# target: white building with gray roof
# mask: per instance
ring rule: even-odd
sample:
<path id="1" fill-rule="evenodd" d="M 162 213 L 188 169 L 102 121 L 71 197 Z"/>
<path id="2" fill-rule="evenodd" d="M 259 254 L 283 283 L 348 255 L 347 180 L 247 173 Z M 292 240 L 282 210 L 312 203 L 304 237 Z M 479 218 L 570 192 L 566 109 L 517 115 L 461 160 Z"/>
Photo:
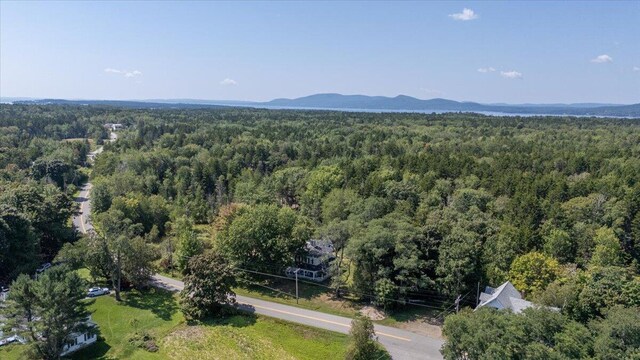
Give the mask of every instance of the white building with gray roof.
<path id="1" fill-rule="evenodd" d="M 498 287 L 494 288 L 487 286 L 484 292 L 481 293 L 479 298 L 480 302 L 476 308 L 477 309 L 487 306 L 499 309 L 508 309 L 517 314 L 523 311 L 524 309 L 536 306 L 534 303 L 523 299 L 519 291 L 508 281 Z M 549 308 L 553 310 L 559 310 L 556 308 Z"/>

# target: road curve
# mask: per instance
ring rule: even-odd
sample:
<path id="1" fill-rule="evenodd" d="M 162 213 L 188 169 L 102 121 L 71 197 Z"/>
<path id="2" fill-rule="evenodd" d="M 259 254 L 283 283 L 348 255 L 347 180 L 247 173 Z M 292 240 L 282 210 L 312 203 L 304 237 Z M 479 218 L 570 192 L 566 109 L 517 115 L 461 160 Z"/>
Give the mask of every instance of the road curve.
<path id="1" fill-rule="evenodd" d="M 350 328 L 351 319 L 346 317 L 338 316 L 262 300 L 241 296 L 236 296 L 239 308 L 246 311 L 305 325 L 347 334 Z M 427 360 L 443 358 L 439 351 L 443 343 L 442 340 L 431 338 L 408 331 L 391 327 L 375 324 L 374 328 L 379 341 L 387 350 L 393 358 L 398 360 L 423 359 Z M 169 290 L 178 291 L 184 287 L 183 282 L 157 274 L 152 277 L 156 285 Z"/>

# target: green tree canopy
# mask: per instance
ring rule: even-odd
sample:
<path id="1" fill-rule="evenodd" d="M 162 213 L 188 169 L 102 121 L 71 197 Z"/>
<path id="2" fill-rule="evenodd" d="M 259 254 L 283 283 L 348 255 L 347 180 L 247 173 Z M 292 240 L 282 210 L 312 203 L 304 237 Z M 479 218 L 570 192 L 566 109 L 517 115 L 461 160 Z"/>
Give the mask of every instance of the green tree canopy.
<path id="1" fill-rule="evenodd" d="M 294 256 L 302 251 L 305 243 L 309 238 L 311 234 L 310 224 L 305 219 L 289 208 L 280 208 L 274 205 L 259 205 L 255 207 L 240 208 L 233 218 L 218 235 L 221 248 L 232 260 L 240 266 L 267 272 L 279 272 L 294 262 Z"/>
<path id="2" fill-rule="evenodd" d="M 194 256 L 189 260 L 184 279 L 184 288 L 180 293 L 180 301 L 181 309 L 187 320 L 196 320 L 203 319 L 209 316 L 214 316 L 222 314 L 230 308 L 228 307 L 235 303 L 235 294 L 232 289 L 236 284 L 235 272 L 225 257 L 218 253 L 213 251 L 209 251 L 203 254 Z"/>
<path id="3" fill-rule="evenodd" d="M 515 259 L 511 266 L 509 273 L 510 280 L 517 289 L 525 294 L 531 294 L 545 289 L 547 285 L 556 279 L 560 271 L 560 267 L 557 261 L 553 258 L 538 252 L 531 252 Z"/>

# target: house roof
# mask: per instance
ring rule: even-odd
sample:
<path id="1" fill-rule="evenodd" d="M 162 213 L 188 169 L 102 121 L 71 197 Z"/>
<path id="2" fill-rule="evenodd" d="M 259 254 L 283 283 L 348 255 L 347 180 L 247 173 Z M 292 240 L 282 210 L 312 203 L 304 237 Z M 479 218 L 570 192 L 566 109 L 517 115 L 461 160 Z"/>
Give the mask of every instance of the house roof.
<path id="1" fill-rule="evenodd" d="M 500 309 L 511 309 L 514 313 L 518 313 L 527 308 L 534 306 L 534 304 L 523 299 L 521 295 L 509 281 L 508 281 L 496 288 L 487 287 L 480 297 L 481 302 L 477 308 L 485 306 L 489 306 Z"/>
<path id="2" fill-rule="evenodd" d="M 325 240 L 311 240 L 306 242 L 305 247 L 307 254 L 314 257 L 331 256 L 333 253 L 333 245 L 331 241 Z"/>

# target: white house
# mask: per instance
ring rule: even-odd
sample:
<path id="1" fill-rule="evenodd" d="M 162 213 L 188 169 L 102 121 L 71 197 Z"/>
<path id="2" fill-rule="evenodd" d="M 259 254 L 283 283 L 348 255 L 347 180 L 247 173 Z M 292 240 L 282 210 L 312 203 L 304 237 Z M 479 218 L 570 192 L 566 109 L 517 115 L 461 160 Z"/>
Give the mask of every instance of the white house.
<path id="1" fill-rule="evenodd" d="M 71 334 L 70 338 L 63 347 L 63 351 L 60 356 L 65 356 L 96 342 L 97 338 L 96 332 L 92 330 L 98 325 L 91 320 L 91 317 L 87 317 L 86 324 L 88 326 L 88 330 L 84 332 Z M 22 344 L 26 344 L 28 341 L 17 333 L 16 329 L 12 329 L 11 333 L 4 333 L 1 329 L 3 325 L 4 319 L 0 316 L 0 346 L 7 345 L 16 342 Z"/>
<path id="2" fill-rule="evenodd" d="M 518 313 L 527 308 L 535 306 L 536 305 L 531 302 L 524 300 L 521 295 L 513 285 L 508 281 L 496 288 L 494 288 L 487 286 L 484 292 L 480 293 L 480 304 L 475 308 L 477 309 L 486 306 L 492 307 L 498 309 L 509 309 L 514 313 Z"/>
<path id="3" fill-rule="evenodd" d="M 88 326 L 88 330 L 84 332 L 71 334 L 69 339 L 64 346 L 61 356 L 65 356 L 87 346 L 88 346 L 96 342 L 97 338 L 97 334 L 93 329 L 98 325 L 92 321 L 90 315 L 86 321 L 86 325 Z"/>
<path id="4" fill-rule="evenodd" d="M 296 257 L 296 266 L 289 267 L 285 270 L 285 274 L 289 277 L 295 277 L 297 272 L 298 278 L 319 282 L 326 280 L 329 276 L 327 269 L 329 264 L 334 258 L 334 247 L 330 240 L 310 240 L 305 245 L 304 254 Z"/>
<path id="5" fill-rule="evenodd" d="M 105 129 L 112 131 L 115 131 L 123 129 L 124 127 L 122 124 L 118 123 L 107 123 L 105 124 L 104 125 Z"/>

